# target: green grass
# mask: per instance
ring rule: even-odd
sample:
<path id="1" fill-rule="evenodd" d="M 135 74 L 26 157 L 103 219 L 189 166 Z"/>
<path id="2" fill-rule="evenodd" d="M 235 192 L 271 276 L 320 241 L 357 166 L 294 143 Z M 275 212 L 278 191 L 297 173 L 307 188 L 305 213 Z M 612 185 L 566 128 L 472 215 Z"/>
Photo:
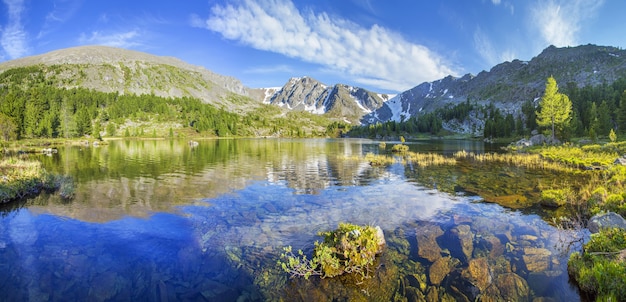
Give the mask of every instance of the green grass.
<path id="1" fill-rule="evenodd" d="M 72 198 L 74 193 L 73 181 L 68 177 L 52 175 L 44 170 L 40 162 L 31 160 L 26 160 L 12 157 L 0 161 L 0 203 L 4 203 L 23 198 L 27 196 L 37 194 L 43 190 L 48 191 L 52 191 L 59 190 L 60 195 L 65 198 Z"/>
<path id="2" fill-rule="evenodd" d="M 592 235 L 590 241 L 584 245 L 582 253 L 577 252 L 572 254 L 568 262 L 568 272 L 572 278 L 576 281 L 580 289 L 585 293 L 594 297 L 598 301 L 621 301 L 626 295 L 626 266 L 623 259 L 626 248 L 626 230 L 620 229 L 608 229 Z"/>

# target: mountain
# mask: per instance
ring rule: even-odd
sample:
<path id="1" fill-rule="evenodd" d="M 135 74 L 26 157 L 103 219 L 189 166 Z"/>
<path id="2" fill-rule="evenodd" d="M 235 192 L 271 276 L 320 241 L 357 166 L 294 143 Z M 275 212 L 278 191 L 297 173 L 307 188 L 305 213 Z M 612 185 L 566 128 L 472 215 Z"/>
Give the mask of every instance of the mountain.
<path id="1" fill-rule="evenodd" d="M 614 47 L 590 45 L 582 46 L 558 48 L 551 45 L 529 61 L 514 60 L 496 65 L 489 71 L 483 71 L 476 75 L 467 74 L 461 77 L 449 76 L 436 81 L 423 83 L 399 94 L 385 103 L 379 108 L 363 117 L 362 123 L 369 124 L 380 122 L 405 120 L 420 113 L 430 112 L 449 104 L 454 105 L 469 101 L 484 105 L 492 103 L 505 112 L 519 114 L 522 103 L 528 100 L 537 101 L 544 91 L 546 78 L 553 75 L 562 88 L 569 83 L 574 83 L 579 87 L 606 83 L 610 84 L 619 78 L 626 76 L 626 51 Z"/>
<path id="2" fill-rule="evenodd" d="M 290 79 L 284 86 L 279 88 L 257 89 L 246 87 L 238 79 L 214 73 L 202 67 L 189 64 L 175 58 L 158 56 L 136 51 L 104 46 L 82 46 L 49 52 L 45 54 L 17 59 L 0 63 L 0 72 L 19 67 L 40 66 L 46 68 L 47 79 L 52 81 L 55 85 L 66 88 L 81 87 L 104 92 L 116 92 L 122 94 L 152 94 L 163 97 L 192 97 L 233 112 L 243 113 L 252 111 L 263 103 L 276 105 L 290 111 L 305 111 L 316 114 L 358 123 L 362 116 L 379 108 L 390 97 L 371 92 L 361 88 L 338 84 L 333 86 L 328 86 L 308 77 Z"/>
<path id="3" fill-rule="evenodd" d="M 82 46 L 49 52 L 45 54 L 17 59 L 0 63 L 0 72 L 17 67 L 42 66 L 47 69 L 47 79 L 52 80 L 55 85 L 68 88 L 81 87 L 104 92 L 117 92 L 121 94 L 152 94 L 163 97 L 194 97 L 208 103 L 228 108 L 232 111 L 248 111 L 261 104 L 258 100 L 262 99 L 262 91 L 245 87 L 240 81 L 235 78 L 217 74 L 202 67 L 192 65 L 175 58 L 158 56 L 130 50 L 103 46 Z M 232 98 L 233 94 L 248 98 Z"/>
<path id="4" fill-rule="evenodd" d="M 302 77 L 300 78 L 291 78 L 282 88 L 270 90 L 264 102 L 292 110 L 296 110 L 305 111 L 316 114 L 325 114 L 331 117 L 344 119 L 350 122 L 358 122 L 363 116 L 381 107 L 386 100 L 390 99 L 388 95 L 374 93 L 362 88 L 354 87 L 341 84 L 337 84 L 333 86 L 328 86 L 310 77 Z"/>

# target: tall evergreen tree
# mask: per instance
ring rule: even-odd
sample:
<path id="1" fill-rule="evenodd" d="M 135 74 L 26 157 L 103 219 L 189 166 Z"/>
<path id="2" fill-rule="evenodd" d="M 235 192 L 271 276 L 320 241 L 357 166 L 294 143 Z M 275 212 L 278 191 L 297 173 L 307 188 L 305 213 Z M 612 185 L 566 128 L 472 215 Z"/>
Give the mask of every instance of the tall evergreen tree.
<path id="1" fill-rule="evenodd" d="M 553 140 L 556 137 L 555 130 L 560 129 L 568 123 L 571 116 L 572 104 L 567 95 L 558 92 L 558 87 L 555 79 L 551 75 L 546 82 L 546 88 L 540 102 L 540 111 L 536 113 L 537 117 L 537 124 L 542 127 L 551 126 L 552 136 Z"/>
<path id="2" fill-rule="evenodd" d="M 619 111 L 617 115 L 617 120 L 618 130 L 624 133 L 626 133 L 626 90 L 624 90 L 621 95 Z"/>
<path id="3" fill-rule="evenodd" d="M 598 134 L 602 136 L 607 135 L 608 135 L 610 131 L 613 127 L 613 123 L 611 117 L 609 106 L 607 102 L 608 101 L 602 101 L 602 102 L 598 108 Z"/>

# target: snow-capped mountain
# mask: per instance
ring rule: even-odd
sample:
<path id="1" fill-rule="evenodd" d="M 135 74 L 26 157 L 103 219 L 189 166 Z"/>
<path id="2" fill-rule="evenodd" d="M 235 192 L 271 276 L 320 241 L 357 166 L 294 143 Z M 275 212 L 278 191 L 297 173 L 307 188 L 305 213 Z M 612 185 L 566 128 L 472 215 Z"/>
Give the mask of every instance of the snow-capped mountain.
<path id="1" fill-rule="evenodd" d="M 357 123 L 364 115 L 368 114 L 381 107 L 385 101 L 389 100 L 390 96 L 383 94 L 378 94 L 361 88 L 340 84 L 329 86 L 310 77 L 302 77 L 298 78 L 292 78 L 281 88 L 277 90 L 274 88 L 266 89 L 266 96 L 264 103 L 276 105 L 291 110 L 298 110 L 310 112 L 316 114 L 326 114 L 333 117 L 343 118 L 347 121 Z"/>

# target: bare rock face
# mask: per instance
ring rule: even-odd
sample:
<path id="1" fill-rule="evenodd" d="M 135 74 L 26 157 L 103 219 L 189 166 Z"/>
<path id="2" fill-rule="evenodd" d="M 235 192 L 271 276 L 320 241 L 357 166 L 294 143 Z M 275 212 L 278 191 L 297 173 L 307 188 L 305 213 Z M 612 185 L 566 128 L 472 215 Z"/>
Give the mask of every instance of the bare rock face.
<path id="1" fill-rule="evenodd" d="M 356 122 L 363 116 L 381 107 L 385 98 L 374 93 L 361 88 L 339 84 L 332 86 L 328 86 L 310 77 L 303 77 L 299 78 L 292 78 L 279 90 L 274 93 L 266 102 L 285 108 L 298 111 L 305 111 L 317 114 L 328 114 L 334 117 L 343 117 Z"/>
<path id="2" fill-rule="evenodd" d="M 450 76 L 431 82 L 425 82 L 399 94 L 393 99 L 377 110 L 365 116 L 361 122 L 368 124 L 393 120 L 399 121 L 403 116 L 405 120 L 419 114 L 428 113 L 449 105 L 453 106 L 469 100 L 480 105 L 493 104 L 504 113 L 520 114 L 521 103 L 534 100 L 535 106 L 545 89 L 545 81 L 550 76 L 554 76 L 559 83 L 575 82 L 579 87 L 600 84 L 604 82 L 610 83 L 619 78 L 626 70 L 626 51 L 615 47 L 590 45 L 583 46 L 558 48 L 551 45 L 529 61 L 514 60 L 496 65 L 488 71 L 483 71 L 475 75 L 469 74 L 459 77 Z M 481 128 L 480 119 L 476 119 L 462 129 L 451 124 L 447 130 L 464 132 L 474 126 Z"/>

